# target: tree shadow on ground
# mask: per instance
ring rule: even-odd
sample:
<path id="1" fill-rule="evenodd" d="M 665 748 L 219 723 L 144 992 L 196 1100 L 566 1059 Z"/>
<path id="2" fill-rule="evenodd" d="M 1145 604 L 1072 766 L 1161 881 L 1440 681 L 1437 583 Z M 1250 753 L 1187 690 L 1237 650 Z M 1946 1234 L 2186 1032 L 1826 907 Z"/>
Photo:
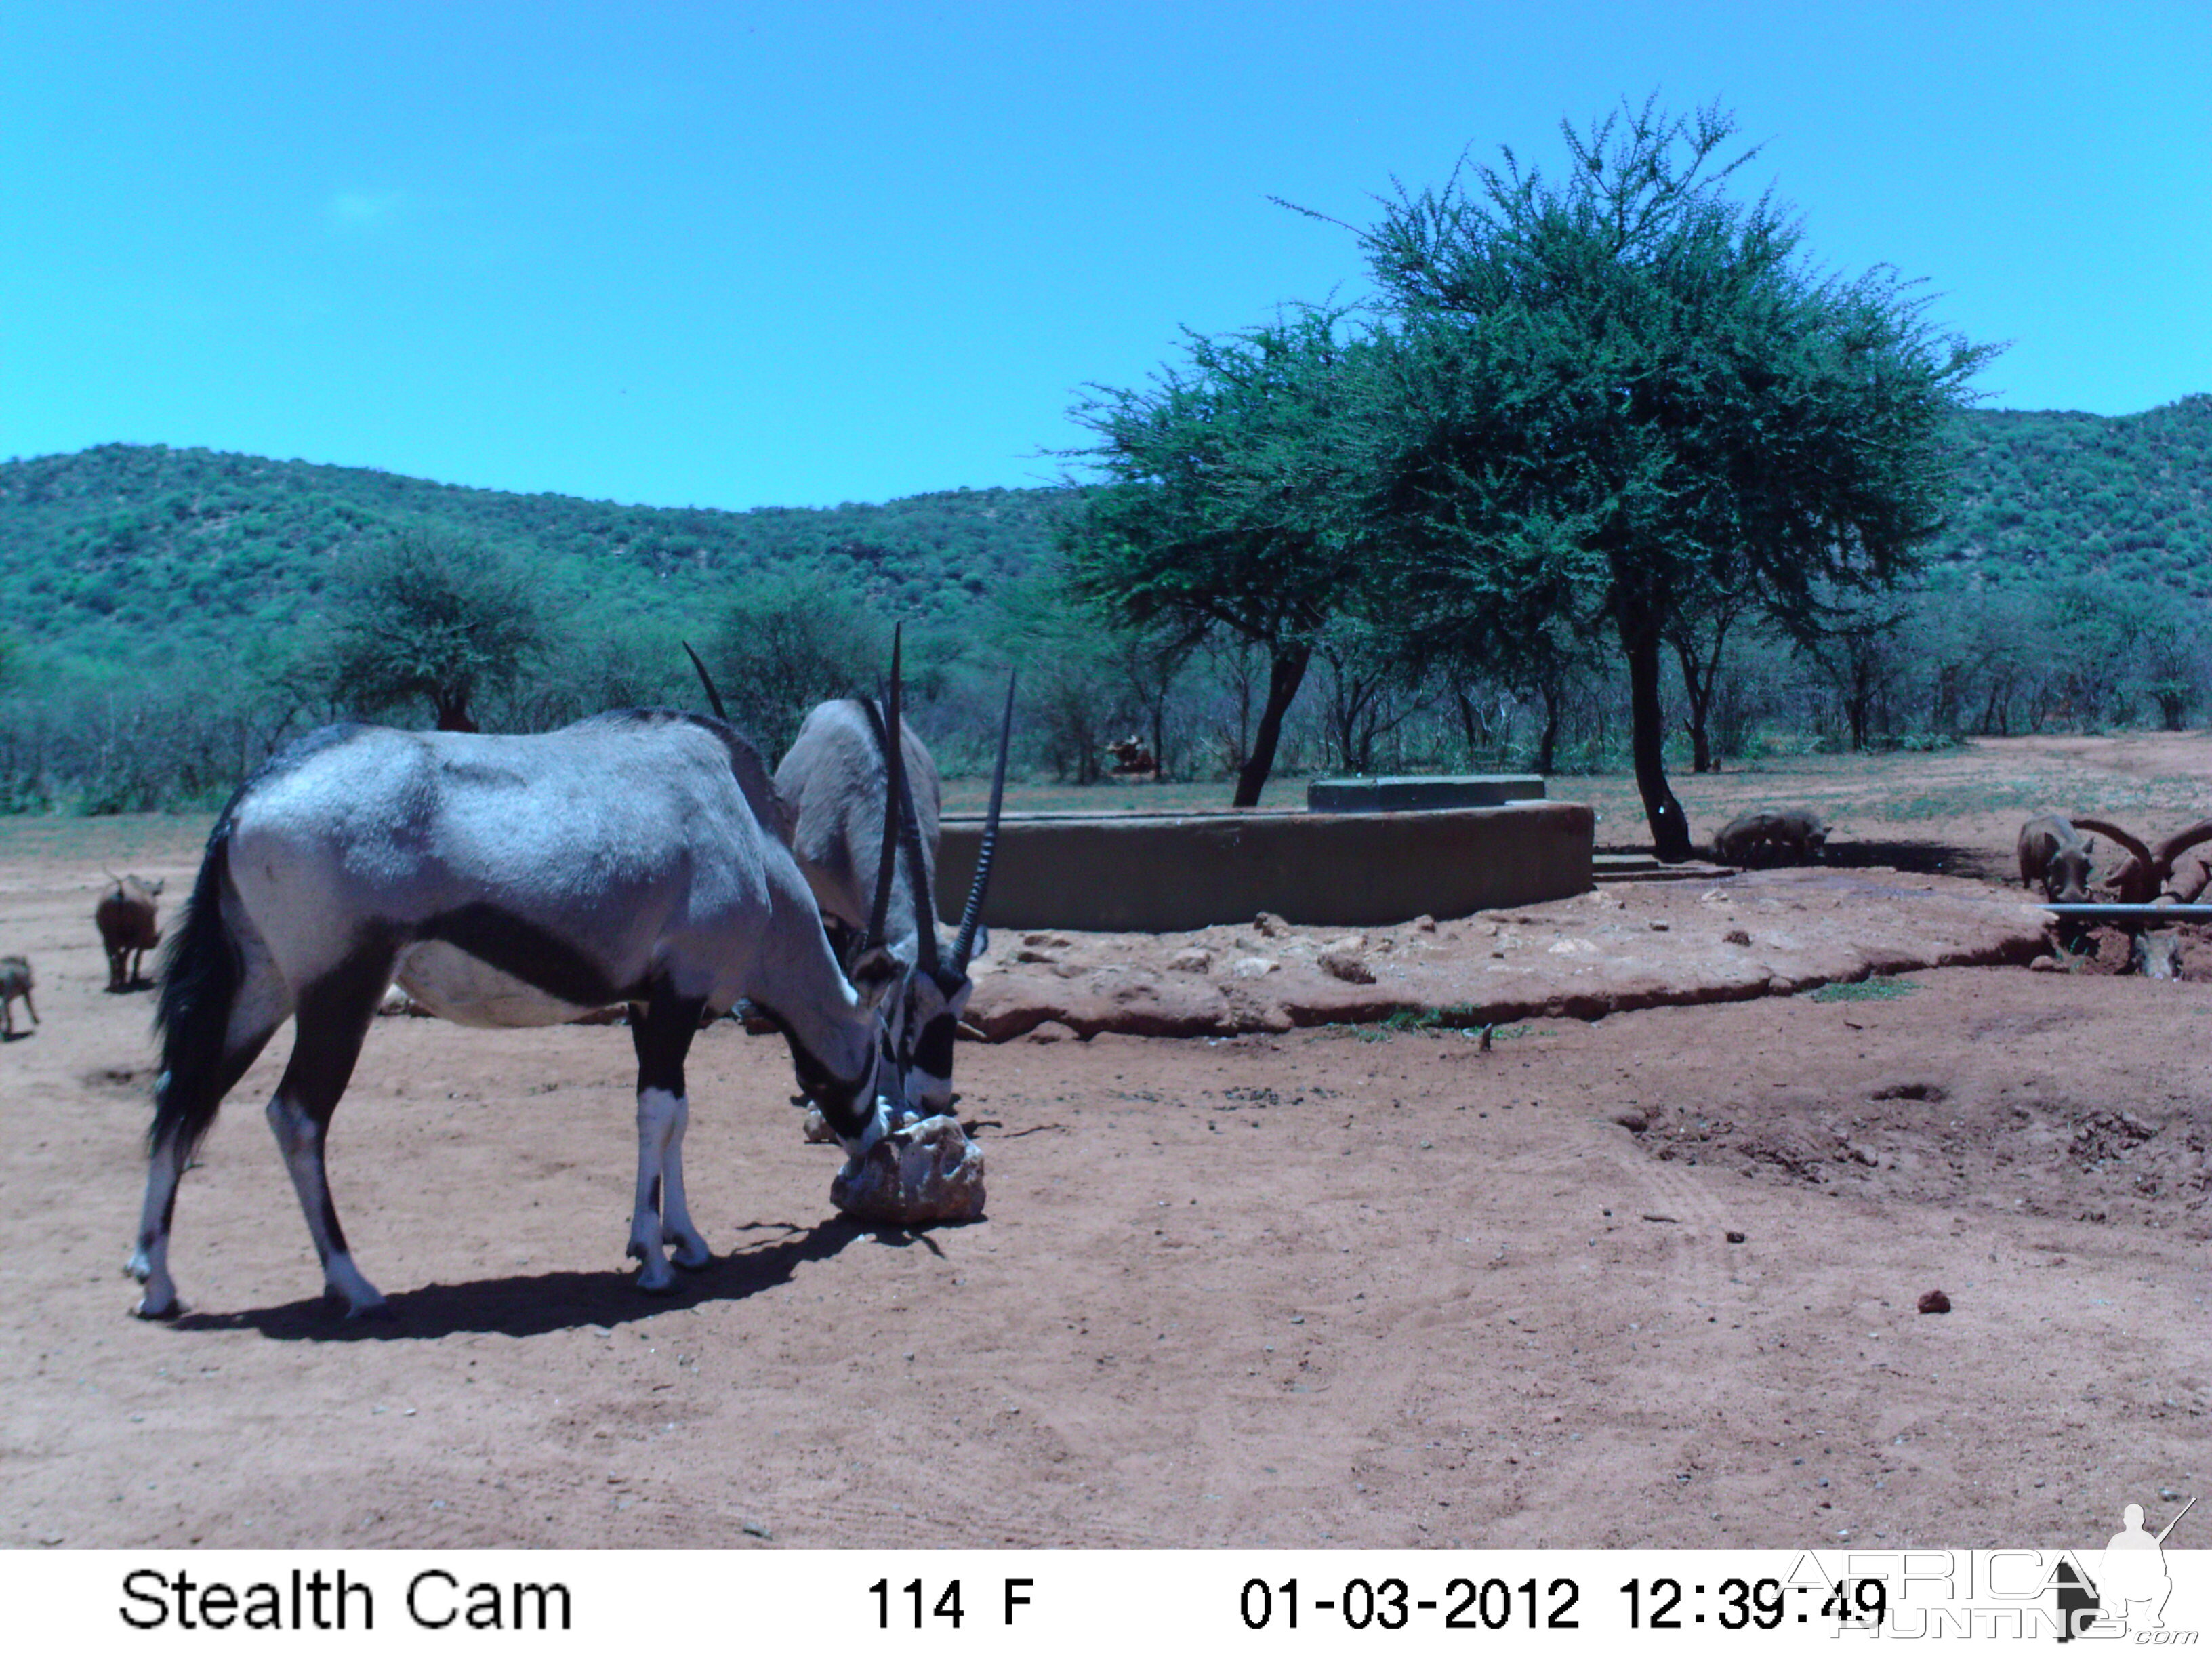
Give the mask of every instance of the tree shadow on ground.
<path id="1" fill-rule="evenodd" d="M 2017 878 L 2016 866 L 2009 854 L 1993 854 L 1985 849 L 1924 839 L 1853 839 L 1828 842 L 1820 861 L 1821 866 L 1843 869 L 1888 869 L 1918 874 L 1942 874 L 2008 884 Z M 1650 843 L 1602 844 L 1593 849 L 1600 854 L 1652 856 L 1654 850 Z M 1702 861 L 1709 849 L 1695 854 Z"/>
<path id="2" fill-rule="evenodd" d="M 319 1297 L 231 1313 L 185 1313 L 173 1322 L 179 1331 L 252 1330 L 274 1340 L 324 1342 L 434 1340 L 459 1334 L 495 1334 L 521 1337 L 596 1326 L 611 1328 L 677 1310 L 717 1303 L 738 1302 L 787 1282 L 800 1264 L 833 1258 L 858 1238 L 941 1253 L 927 1233 L 834 1218 L 810 1226 L 763 1222 L 744 1231 L 780 1235 L 721 1255 L 696 1272 L 679 1272 L 675 1285 L 666 1293 L 651 1294 L 638 1290 L 629 1272 L 556 1272 L 427 1285 L 389 1295 L 381 1316 L 348 1320 L 332 1302 Z"/>
<path id="3" fill-rule="evenodd" d="M 2002 882 L 2007 879 L 2008 860 L 1996 858 L 1983 849 L 1927 840 L 1871 840 L 1856 838 L 1828 843 L 1822 862 L 1832 867 L 1850 869 L 1887 868 L 1916 874 L 1936 874 Z M 2008 872 L 2016 878 L 2016 868 Z"/>

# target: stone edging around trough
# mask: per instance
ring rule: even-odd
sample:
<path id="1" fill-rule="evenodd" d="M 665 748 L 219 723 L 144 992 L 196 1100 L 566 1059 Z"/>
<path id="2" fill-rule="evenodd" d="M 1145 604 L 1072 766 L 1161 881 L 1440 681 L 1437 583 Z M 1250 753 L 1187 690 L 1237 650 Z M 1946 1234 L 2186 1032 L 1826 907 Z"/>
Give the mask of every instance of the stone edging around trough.
<path id="1" fill-rule="evenodd" d="M 1152 1036 L 1222 1036 L 1449 1011 L 1455 1024 L 1479 1025 L 1540 1017 L 1590 1019 L 1643 1008 L 1741 1000 L 1936 967 L 2023 965 L 2051 950 L 2047 915 L 1983 884 L 1936 876 L 1814 869 L 1751 872 L 1723 882 L 1611 888 L 1519 910 L 1363 932 L 1293 927 L 1277 918 L 1170 936 L 1032 933 L 1005 939 L 1006 959 L 979 976 L 967 1021 L 984 1040 L 1004 1042 L 1051 1022 L 1081 1037 L 1102 1031 Z"/>

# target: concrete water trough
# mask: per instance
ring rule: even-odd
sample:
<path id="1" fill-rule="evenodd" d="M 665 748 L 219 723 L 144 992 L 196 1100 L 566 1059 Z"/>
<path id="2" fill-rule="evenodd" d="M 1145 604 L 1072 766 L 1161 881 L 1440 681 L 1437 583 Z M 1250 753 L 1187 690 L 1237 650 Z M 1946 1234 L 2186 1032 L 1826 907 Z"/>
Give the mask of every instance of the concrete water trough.
<path id="1" fill-rule="evenodd" d="M 1304 926 L 1383 926 L 1427 915 L 1442 919 L 1569 896 L 1592 887 L 1593 811 L 1585 805 L 1528 799 L 1499 806 L 1433 811 L 1322 811 L 1261 809 L 1189 813 L 1009 814 L 1003 818 L 984 921 L 994 927 L 1164 933 L 1250 919 L 1263 910 Z M 937 874 L 939 914 L 958 916 L 971 878 L 982 824 L 980 816 L 945 818 Z"/>

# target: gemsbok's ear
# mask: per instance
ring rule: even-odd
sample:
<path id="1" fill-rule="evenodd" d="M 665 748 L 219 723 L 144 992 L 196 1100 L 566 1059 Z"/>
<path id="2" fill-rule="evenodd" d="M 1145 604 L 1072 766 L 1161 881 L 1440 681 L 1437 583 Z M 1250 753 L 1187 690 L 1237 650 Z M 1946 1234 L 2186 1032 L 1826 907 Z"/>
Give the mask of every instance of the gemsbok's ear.
<path id="1" fill-rule="evenodd" d="M 848 975 L 864 1009 L 872 1011 L 879 1006 L 893 988 L 900 983 L 906 971 L 902 964 L 885 947 L 874 946 L 862 953 Z"/>

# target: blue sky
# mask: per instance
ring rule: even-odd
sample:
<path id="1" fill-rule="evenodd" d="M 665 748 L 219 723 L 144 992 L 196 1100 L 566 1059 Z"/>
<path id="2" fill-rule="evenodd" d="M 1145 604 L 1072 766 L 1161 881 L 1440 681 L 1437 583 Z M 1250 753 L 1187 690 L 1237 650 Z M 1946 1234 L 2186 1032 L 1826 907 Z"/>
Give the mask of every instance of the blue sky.
<path id="1" fill-rule="evenodd" d="M 0 0 L 0 458 L 53 453 L 106 441 L 165 442 L 380 468 L 459 483 L 672 506 L 828 505 L 941 489 L 1051 483 L 1085 384 L 1134 385 L 1176 350 L 1180 327 L 1225 331 L 1267 319 L 1280 301 L 1358 296 L 1363 274 L 1351 234 L 1273 205 L 1279 195 L 1358 225 L 1395 178 L 1414 189 L 1442 182 L 1462 152 L 1552 161 L 1562 116 L 1582 121 L 1655 90 L 1676 111 L 1719 100 L 1765 150 L 1739 179 L 1796 205 L 1819 261 L 1848 274 L 1885 262 L 1942 295 L 1936 316 L 1972 338 L 2014 343 L 1982 378 L 1994 406 L 2133 413 L 2212 385 L 2212 4 L 1263 4 L 969 5 L 169 4 Z"/>

